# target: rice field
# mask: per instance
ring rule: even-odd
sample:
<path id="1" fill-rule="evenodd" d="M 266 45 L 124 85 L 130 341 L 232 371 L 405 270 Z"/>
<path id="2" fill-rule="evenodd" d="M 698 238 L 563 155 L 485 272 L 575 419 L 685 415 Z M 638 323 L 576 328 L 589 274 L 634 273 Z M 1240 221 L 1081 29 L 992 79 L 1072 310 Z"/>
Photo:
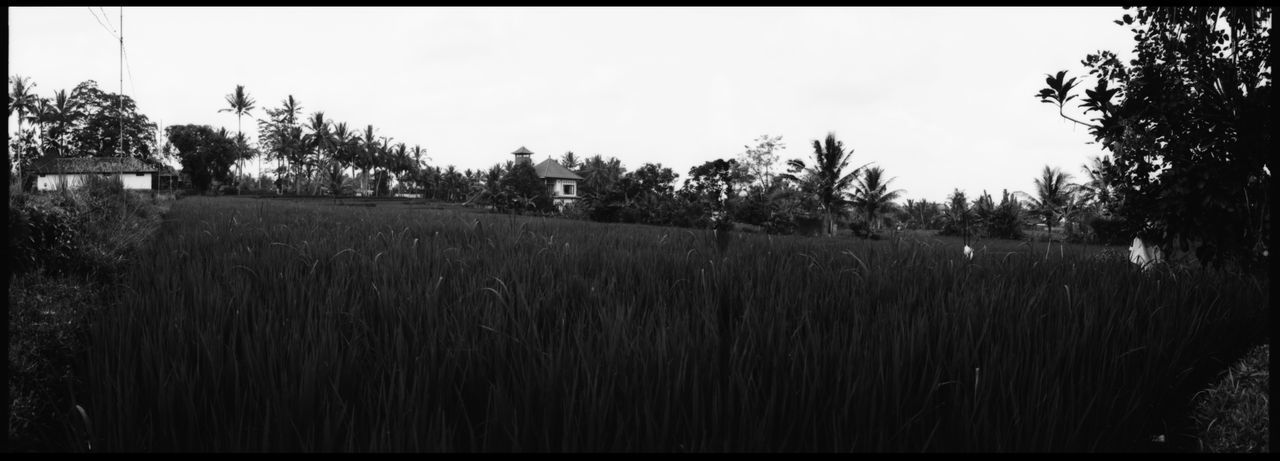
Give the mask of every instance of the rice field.
<path id="1" fill-rule="evenodd" d="M 1187 269 L 1136 270 L 1122 255 L 1015 245 L 964 259 L 958 246 L 923 240 L 869 241 L 735 234 L 723 240 L 707 231 L 429 210 L 400 204 L 358 207 L 261 199 L 192 197 L 176 202 L 152 245 L 134 257 L 116 305 L 95 320 L 84 365 L 94 448 L 109 451 L 1119 451 L 1146 450 L 1153 435 L 1177 432 L 1174 417 L 1204 374 L 1220 371 L 1222 359 L 1260 342 L 1267 329 L 1269 281 Z"/>

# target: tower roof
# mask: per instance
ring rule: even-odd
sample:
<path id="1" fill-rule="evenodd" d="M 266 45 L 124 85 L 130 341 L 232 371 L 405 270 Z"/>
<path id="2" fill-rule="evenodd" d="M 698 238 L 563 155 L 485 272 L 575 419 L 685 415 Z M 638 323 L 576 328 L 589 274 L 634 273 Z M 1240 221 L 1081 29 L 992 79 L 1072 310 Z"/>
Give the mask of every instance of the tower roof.
<path id="1" fill-rule="evenodd" d="M 534 154 L 523 146 L 520 147 L 520 148 L 513 152 L 511 153 L 514 155 L 530 155 Z"/>

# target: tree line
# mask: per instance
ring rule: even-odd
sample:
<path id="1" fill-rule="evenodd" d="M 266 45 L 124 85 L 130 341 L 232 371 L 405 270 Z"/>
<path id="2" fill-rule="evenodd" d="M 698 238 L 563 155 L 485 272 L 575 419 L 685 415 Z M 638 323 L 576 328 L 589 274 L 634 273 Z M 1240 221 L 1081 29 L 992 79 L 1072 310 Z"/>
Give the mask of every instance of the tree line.
<path id="1" fill-rule="evenodd" d="M 890 190 L 883 168 L 867 164 L 852 168 L 852 151 L 832 134 L 812 142 L 812 156 L 778 163 L 781 137 L 761 136 L 738 157 L 712 160 L 692 168 L 678 188 L 676 173 L 658 163 L 628 171 L 617 158 L 596 155 L 582 160 L 567 152 L 560 162 L 583 178 L 578 201 L 562 210 L 569 215 L 601 221 L 718 228 L 738 223 L 777 233 L 810 232 L 833 235 L 841 224 L 866 237 L 890 228 L 933 229 L 943 234 L 1021 238 L 1023 224 L 1033 220 L 1077 239 L 1119 243 L 1138 235 L 1151 244 L 1194 254 L 1201 263 L 1259 268 L 1269 259 L 1271 127 L 1270 7 L 1142 7 L 1114 22 L 1133 31 L 1136 57 L 1125 64 L 1111 51 L 1097 51 L 1080 61 L 1096 84 L 1079 95 L 1075 89 L 1083 82 L 1063 71 L 1047 75 L 1045 88 L 1034 96 L 1056 107 L 1060 117 L 1086 127 L 1105 153 L 1083 167 L 1087 180 L 1076 185 L 1061 169 L 1044 167 L 1032 194 L 1003 191 L 999 203 L 985 191 L 972 201 L 958 189 L 942 203 L 911 200 L 897 204 L 903 190 Z M 255 104 L 240 85 L 228 96 L 225 110 L 237 115 L 238 133 L 188 126 L 168 127 L 169 143 L 157 154 L 153 123 L 135 111 L 132 98 L 101 91 L 92 80 L 46 99 L 36 96 L 28 79 L 10 78 L 10 114 L 19 114 L 19 134 L 10 140 L 12 172 L 41 156 L 130 156 L 151 162 L 175 154 L 200 189 L 215 180 L 244 188 L 243 162 L 256 157 L 276 163 L 274 185 L 278 192 L 342 195 L 358 190 L 374 195 L 413 192 L 429 199 L 487 206 L 499 211 L 544 212 L 552 209 L 548 191 L 528 164 L 499 163 L 484 171 L 427 165 L 426 150 L 377 135 L 373 125 L 355 129 L 315 111 L 306 119 L 292 95 L 257 121 L 258 146 L 249 147 L 239 125 Z M 1068 103 L 1075 100 L 1084 115 L 1067 114 Z"/>
<path id="2" fill-rule="evenodd" d="M 177 158 L 192 189 L 207 191 L 217 182 L 232 190 L 273 189 L 278 193 L 342 196 L 359 192 L 380 197 L 403 192 L 432 200 L 465 203 L 504 212 L 555 212 L 548 188 L 537 177 L 532 165 L 506 161 L 478 170 L 431 166 L 425 149 L 379 135 L 372 125 L 356 128 L 328 118 L 323 110 L 305 115 L 301 103 L 291 94 L 256 118 L 257 144 L 251 146 L 242 130 L 244 117 L 253 115 L 257 103 L 240 84 L 225 98 L 226 106 L 220 110 L 237 116 L 237 132 L 201 125 L 173 125 L 165 128 L 166 143 L 156 151 L 155 125 L 137 111 L 131 98 L 101 91 L 89 80 L 68 94 L 62 90 L 46 100 L 35 95 L 27 78 L 11 77 L 10 110 L 30 125 L 10 144 L 28 155 L 12 160 L 19 163 L 44 156 L 115 156 L 123 113 L 123 155 L 158 164 L 162 159 Z M 811 157 L 780 162 L 779 151 L 786 148 L 781 136 L 761 135 L 736 156 L 711 160 L 690 169 L 682 183 L 677 183 L 680 175 L 658 163 L 646 163 L 630 172 L 618 158 L 599 155 L 581 158 L 569 151 L 558 162 L 583 178 L 578 190 L 579 200 L 560 211 L 572 216 L 599 221 L 694 227 L 754 226 L 765 232 L 835 234 L 842 224 L 863 237 L 873 237 L 889 228 L 934 229 L 946 234 L 1022 238 L 1021 228 L 1028 216 L 1038 216 L 1051 228 L 1059 221 L 1109 214 L 1111 192 L 1100 172 L 1106 167 L 1100 158 L 1090 170 L 1090 183 L 1064 186 L 1065 175 L 1047 168 L 1036 196 L 1028 196 L 1026 205 L 1007 191 L 998 206 L 985 194 L 970 204 L 958 189 L 945 204 L 910 200 L 899 206 L 902 190 L 891 190 L 884 168 L 868 164 L 852 168 L 853 151 L 831 132 L 822 140 L 813 140 Z M 244 164 L 255 159 L 273 163 L 274 180 L 244 174 Z"/>
<path id="3" fill-rule="evenodd" d="M 69 92 L 64 89 L 58 90 L 48 97 L 42 97 L 35 92 L 36 84 L 26 77 L 12 75 L 9 79 L 9 116 L 17 115 L 18 133 L 9 139 L 10 171 L 30 183 L 30 177 L 22 175 L 35 160 L 44 157 L 123 157 L 136 158 L 152 164 L 159 164 L 161 156 L 156 149 L 156 125 L 144 115 L 137 112 L 135 102 L 131 97 L 103 91 L 94 80 L 83 81 Z"/>

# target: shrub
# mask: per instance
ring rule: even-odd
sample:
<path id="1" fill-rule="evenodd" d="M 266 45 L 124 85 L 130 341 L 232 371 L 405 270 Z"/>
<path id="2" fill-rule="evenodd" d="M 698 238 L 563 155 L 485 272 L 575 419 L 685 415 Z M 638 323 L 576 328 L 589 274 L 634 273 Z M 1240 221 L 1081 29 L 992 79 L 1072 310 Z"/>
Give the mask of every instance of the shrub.
<path id="1" fill-rule="evenodd" d="M 872 238 L 873 234 L 868 223 L 866 221 L 859 219 L 854 219 L 849 224 L 849 228 L 855 236 L 862 238 Z"/>
<path id="2" fill-rule="evenodd" d="M 24 273 L 41 267 L 54 272 L 64 272 L 71 268 L 78 255 L 76 245 L 77 235 L 76 217 L 63 208 L 41 201 L 31 201 L 21 198 L 10 201 L 9 214 L 9 263 L 14 275 Z"/>
<path id="3" fill-rule="evenodd" d="M 791 213 L 777 212 L 772 212 L 767 220 L 763 224 L 765 232 L 772 234 L 790 235 L 797 232 L 798 226 L 795 217 Z"/>
<path id="4" fill-rule="evenodd" d="M 770 218 L 774 209 L 767 195 L 760 193 L 750 193 L 738 203 L 738 205 L 734 211 L 734 220 L 740 222 L 755 225 L 764 225 Z"/>
<path id="5" fill-rule="evenodd" d="M 1136 234 L 1136 229 L 1126 220 L 1119 216 L 1096 216 L 1088 221 L 1088 226 L 1092 229 L 1094 237 L 1098 243 L 1109 245 L 1125 245 L 1129 243 Z"/>
<path id="6" fill-rule="evenodd" d="M 1002 206 L 996 208 L 985 224 L 984 229 L 986 237 L 1015 240 L 1021 240 L 1025 237 L 1022 228 L 1022 218 L 1019 210 L 1011 207 Z"/>

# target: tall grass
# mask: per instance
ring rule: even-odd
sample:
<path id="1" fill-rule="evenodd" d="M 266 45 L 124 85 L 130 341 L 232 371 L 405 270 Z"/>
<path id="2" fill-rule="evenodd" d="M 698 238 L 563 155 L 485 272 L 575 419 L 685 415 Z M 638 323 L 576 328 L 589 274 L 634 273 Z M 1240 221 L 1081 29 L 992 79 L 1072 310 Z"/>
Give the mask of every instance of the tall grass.
<path id="1" fill-rule="evenodd" d="M 722 252 L 710 232 L 391 208 L 358 208 L 244 199 L 191 198 L 177 203 L 155 243 L 131 264 L 119 306 L 103 315 L 92 328 L 93 354 L 87 359 L 95 445 L 110 450 L 279 451 L 963 451 L 1127 450 L 1165 428 L 1160 409 L 1176 404 L 1190 371 L 1264 333 L 1269 282 L 1196 271 L 1137 271 L 1126 261 L 1016 251 L 964 260 L 957 249 L 907 242 L 887 243 L 736 234 Z"/>

